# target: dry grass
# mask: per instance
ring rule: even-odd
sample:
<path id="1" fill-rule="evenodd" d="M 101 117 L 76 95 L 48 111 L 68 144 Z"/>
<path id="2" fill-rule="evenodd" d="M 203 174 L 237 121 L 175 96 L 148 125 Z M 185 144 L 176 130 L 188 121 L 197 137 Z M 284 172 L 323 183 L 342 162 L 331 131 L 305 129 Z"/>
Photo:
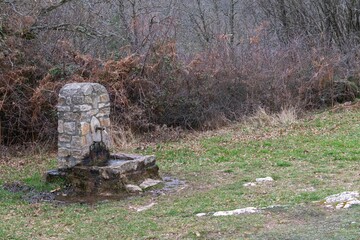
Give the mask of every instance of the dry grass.
<path id="1" fill-rule="evenodd" d="M 273 126 L 281 127 L 289 125 L 297 122 L 298 120 L 298 111 L 296 108 L 292 107 L 287 108 L 283 109 L 278 113 L 270 113 L 260 106 L 257 111 L 251 116 L 245 119 L 245 125 L 252 127 L 258 128 L 269 127 L 275 127 Z"/>

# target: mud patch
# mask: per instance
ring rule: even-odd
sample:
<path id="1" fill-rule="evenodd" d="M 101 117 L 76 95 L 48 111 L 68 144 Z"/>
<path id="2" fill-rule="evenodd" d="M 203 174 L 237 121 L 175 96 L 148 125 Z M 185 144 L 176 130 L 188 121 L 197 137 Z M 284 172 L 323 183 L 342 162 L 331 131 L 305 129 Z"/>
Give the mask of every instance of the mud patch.
<path id="1" fill-rule="evenodd" d="M 57 205 L 78 203 L 83 204 L 95 204 L 100 202 L 119 201 L 147 195 L 159 196 L 173 193 L 181 190 L 186 186 L 185 181 L 180 180 L 176 178 L 169 176 L 165 176 L 163 179 L 163 187 L 147 191 L 140 194 L 135 194 L 130 192 L 122 194 L 114 194 L 92 195 L 91 194 L 85 195 L 79 195 L 70 188 L 72 187 L 66 186 L 63 188 L 50 191 L 39 191 L 34 188 L 23 183 L 18 181 L 10 183 L 6 183 L 1 186 L 0 187 L 9 192 L 13 193 L 17 193 L 21 194 L 21 198 L 26 202 L 30 204 L 40 203 L 45 202 L 55 204 Z"/>
<path id="2" fill-rule="evenodd" d="M 17 181 L 18 182 L 9 183 L 5 183 L 2 187 L 3 189 L 12 193 L 18 193 L 22 194 L 22 199 L 27 202 L 31 204 L 33 204 L 43 202 L 54 202 L 55 200 L 56 194 L 51 192 L 42 192 L 38 191 L 34 188 L 27 185 L 21 182 Z"/>

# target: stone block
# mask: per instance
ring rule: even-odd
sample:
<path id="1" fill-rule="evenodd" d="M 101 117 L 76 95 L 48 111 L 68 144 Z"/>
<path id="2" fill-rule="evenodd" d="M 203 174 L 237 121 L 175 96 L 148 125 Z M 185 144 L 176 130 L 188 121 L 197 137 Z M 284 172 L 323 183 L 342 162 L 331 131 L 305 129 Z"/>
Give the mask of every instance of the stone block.
<path id="1" fill-rule="evenodd" d="M 107 92 L 106 88 L 102 85 L 98 84 L 94 84 L 93 87 L 95 92 L 100 93 L 107 93 Z"/>
<path id="2" fill-rule="evenodd" d="M 98 104 L 98 108 L 101 108 L 99 109 L 103 108 L 110 107 L 110 103 L 108 102 L 106 103 L 100 103 Z"/>
<path id="3" fill-rule="evenodd" d="M 73 110 L 73 111 L 77 111 L 84 112 L 89 111 L 93 109 L 93 106 L 92 105 L 84 104 L 82 105 L 74 105 Z"/>
<path id="4" fill-rule="evenodd" d="M 90 96 L 85 96 L 84 99 L 84 104 L 93 104 L 93 98 Z"/>
<path id="5" fill-rule="evenodd" d="M 71 141 L 71 145 L 74 149 L 75 148 L 81 149 L 82 147 L 87 145 L 87 141 L 86 136 L 72 136 Z"/>
<path id="6" fill-rule="evenodd" d="M 140 187 L 145 190 L 146 189 L 148 189 L 156 186 L 157 185 L 158 185 L 163 182 L 161 180 L 147 179 L 145 181 L 140 184 Z"/>
<path id="7" fill-rule="evenodd" d="M 69 134 L 71 135 L 76 133 L 76 123 L 74 122 L 64 122 L 63 127 L 64 125 L 64 133 Z"/>
<path id="8" fill-rule="evenodd" d="M 131 193 L 135 193 L 144 191 L 141 189 L 143 188 L 138 187 L 140 186 L 130 184 L 126 184 L 128 185 L 125 185 L 126 190 Z"/>
<path id="9" fill-rule="evenodd" d="M 153 166 L 156 164 L 156 160 L 155 156 L 151 155 L 152 156 L 145 156 L 145 158 L 144 163 L 146 167 Z"/>
<path id="10" fill-rule="evenodd" d="M 99 102 L 102 103 L 108 103 L 110 101 L 109 96 L 108 94 L 103 94 L 99 96 Z"/>
<path id="11" fill-rule="evenodd" d="M 71 146 L 70 142 L 62 142 L 58 141 L 58 146 L 59 148 L 63 148 L 70 149 L 71 147 Z"/>
<path id="12" fill-rule="evenodd" d="M 69 106 L 61 106 L 63 105 L 59 106 L 58 104 L 57 109 L 58 112 L 64 112 L 72 110 L 71 109 L 71 107 Z"/>
<path id="13" fill-rule="evenodd" d="M 93 96 L 92 105 L 94 109 L 98 109 L 98 104 L 99 100 L 98 102 L 98 97 L 94 97 Z"/>
<path id="14" fill-rule="evenodd" d="M 108 118 L 99 118 L 100 123 L 102 127 L 109 127 L 110 125 L 110 119 Z"/>
<path id="15" fill-rule="evenodd" d="M 87 121 L 89 121 L 90 122 L 92 118 L 92 117 L 97 115 L 99 111 L 98 109 L 93 109 L 91 110 L 86 112 L 82 112 L 81 118 L 80 119 L 82 122 Z"/>
<path id="16" fill-rule="evenodd" d="M 90 134 L 90 124 L 86 122 L 81 122 L 80 125 L 81 125 L 80 129 L 81 133 L 79 134 L 84 135 Z"/>
<path id="17" fill-rule="evenodd" d="M 70 99 L 72 99 L 72 103 L 75 105 L 79 105 L 84 104 L 85 100 L 85 97 L 83 96 L 74 96 Z"/>
<path id="18" fill-rule="evenodd" d="M 82 93 L 86 96 L 91 95 L 93 93 L 94 89 L 92 84 L 85 84 L 81 86 Z"/>
<path id="19" fill-rule="evenodd" d="M 65 133 L 64 132 L 64 124 L 63 120 L 58 120 L 58 128 L 57 129 L 59 134 Z"/>
<path id="20" fill-rule="evenodd" d="M 72 138 L 70 135 L 62 134 L 60 135 L 59 136 L 58 141 L 61 142 L 65 142 L 66 143 L 71 142 Z"/>
<path id="21" fill-rule="evenodd" d="M 58 106 L 66 105 L 66 97 L 59 97 L 58 100 Z"/>
<path id="22" fill-rule="evenodd" d="M 99 112 L 97 116 L 109 116 L 110 114 L 110 107 L 105 107 L 101 109 L 100 108 Z"/>
<path id="23" fill-rule="evenodd" d="M 81 112 L 63 112 L 65 113 L 61 116 L 63 117 L 59 116 L 59 119 L 63 119 L 62 120 L 71 122 L 74 121 L 80 121 L 82 115 Z"/>
<path id="24" fill-rule="evenodd" d="M 59 148 L 58 151 L 58 157 L 66 157 L 70 155 L 70 150 L 66 148 Z"/>
<path id="25" fill-rule="evenodd" d="M 68 105 L 72 105 L 72 101 L 71 97 L 67 97 L 66 100 L 66 104 Z"/>
<path id="26" fill-rule="evenodd" d="M 91 134 L 89 134 L 83 137 L 85 137 L 86 144 L 87 146 L 85 146 L 86 150 L 88 150 L 88 145 L 89 147 L 93 142 L 93 138 L 92 140 Z"/>

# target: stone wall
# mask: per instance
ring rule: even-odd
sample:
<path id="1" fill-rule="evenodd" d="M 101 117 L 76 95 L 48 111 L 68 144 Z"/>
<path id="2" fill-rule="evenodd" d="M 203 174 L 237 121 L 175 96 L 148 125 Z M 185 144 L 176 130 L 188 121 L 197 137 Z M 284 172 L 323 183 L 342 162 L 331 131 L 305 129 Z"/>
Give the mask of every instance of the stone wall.
<path id="1" fill-rule="evenodd" d="M 57 107 L 58 111 L 58 160 L 60 168 L 70 168 L 81 162 L 89 153 L 89 149 L 94 141 L 98 142 L 102 140 L 108 147 L 110 144 L 110 139 L 106 131 L 107 128 L 110 127 L 110 102 L 108 93 L 104 86 L 96 83 L 70 83 L 72 84 L 67 84 L 60 90 L 58 103 Z M 99 130 L 104 127 L 105 131 Z"/>

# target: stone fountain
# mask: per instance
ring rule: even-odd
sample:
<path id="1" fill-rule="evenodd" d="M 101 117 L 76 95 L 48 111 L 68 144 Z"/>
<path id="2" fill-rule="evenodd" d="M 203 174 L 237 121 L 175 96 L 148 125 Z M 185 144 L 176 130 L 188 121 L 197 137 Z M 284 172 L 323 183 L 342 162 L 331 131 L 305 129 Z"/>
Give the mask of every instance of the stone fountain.
<path id="1" fill-rule="evenodd" d="M 160 183 L 161 179 L 158 172 L 159 168 L 156 164 L 155 156 L 146 156 L 122 153 L 110 154 L 109 148 L 111 143 L 109 134 L 110 122 L 110 101 L 108 93 L 105 87 L 96 83 L 71 83 L 65 85 L 60 91 L 58 105 L 58 159 L 59 169 L 47 172 L 46 178 L 49 182 L 56 178 L 63 178 L 71 187 L 74 193 L 82 195 L 103 195 L 108 196 L 131 192 L 139 192 L 148 187 Z"/>

